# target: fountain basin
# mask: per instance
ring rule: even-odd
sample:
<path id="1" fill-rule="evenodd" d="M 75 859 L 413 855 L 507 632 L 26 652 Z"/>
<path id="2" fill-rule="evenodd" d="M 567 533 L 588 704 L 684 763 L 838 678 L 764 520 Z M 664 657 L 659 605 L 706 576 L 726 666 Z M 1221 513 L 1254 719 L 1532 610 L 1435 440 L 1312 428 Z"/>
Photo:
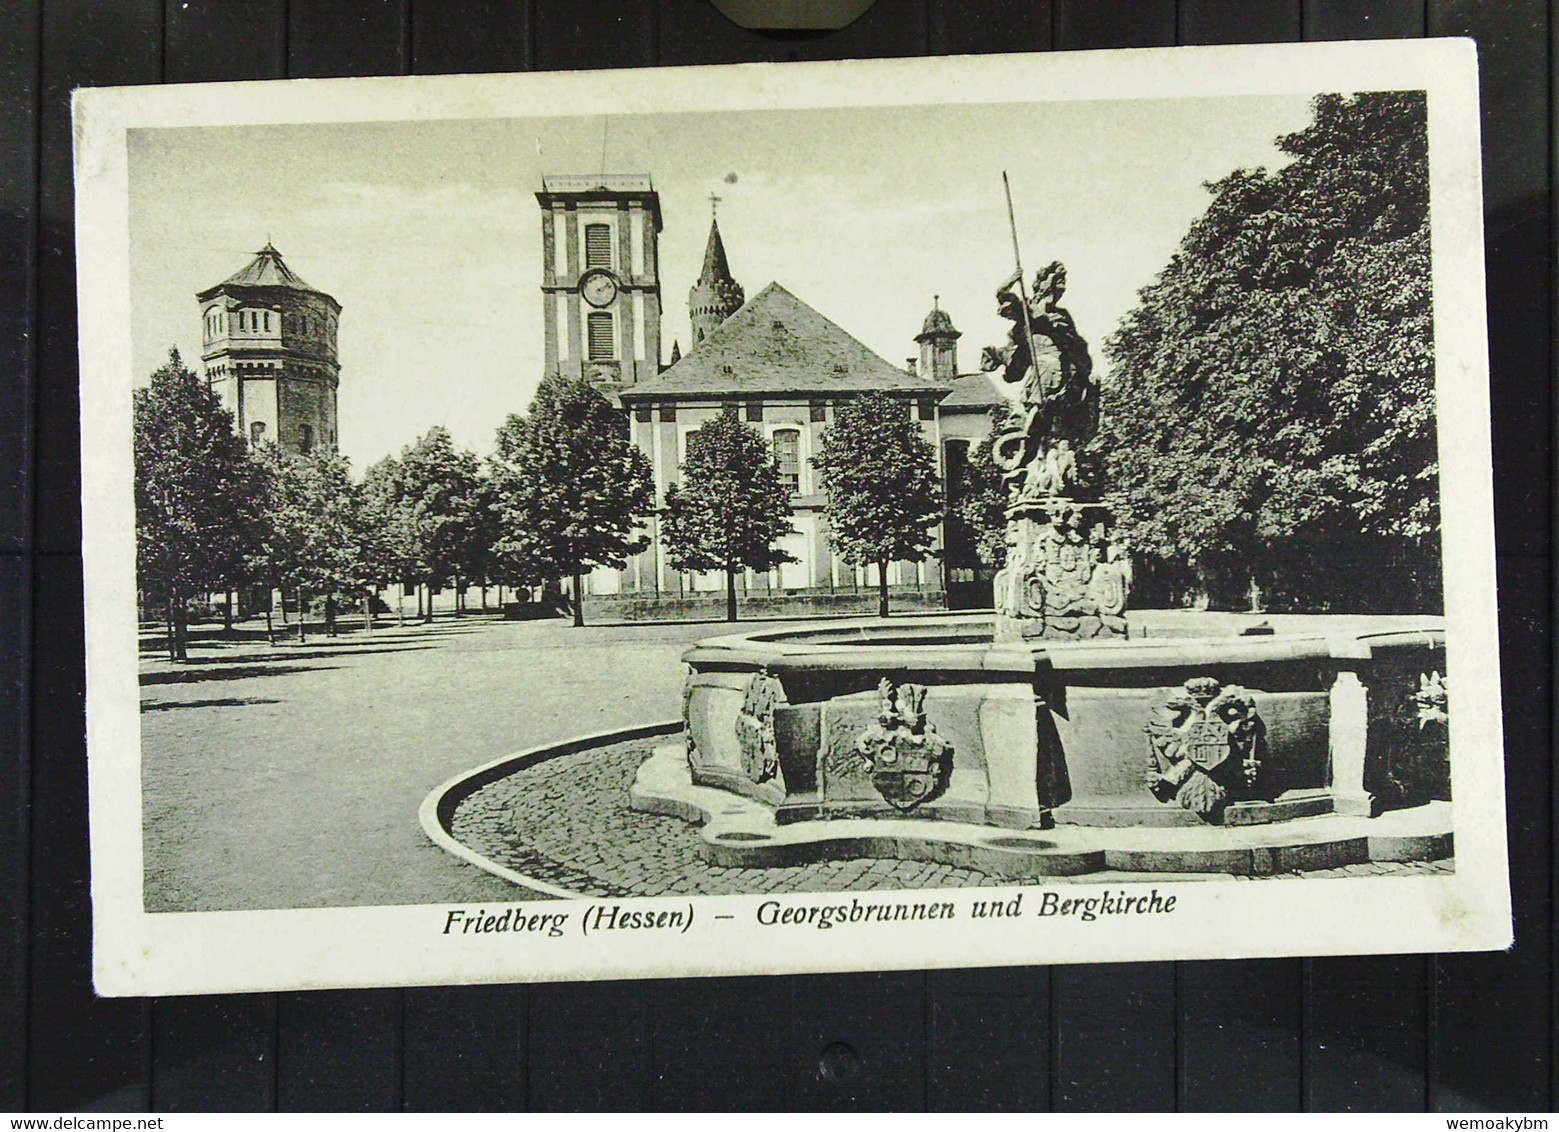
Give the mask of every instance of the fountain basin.
<path id="1" fill-rule="evenodd" d="M 939 821 L 1023 830 L 1066 824 L 1119 828 L 1265 825 L 1330 815 L 1363 817 L 1450 798 L 1443 710 L 1425 707 L 1423 688 L 1445 671 L 1443 622 L 1435 617 L 1271 616 L 1133 611 L 1129 640 L 994 642 L 990 616 L 925 616 L 749 632 L 702 641 L 683 655 L 690 670 L 683 704 L 691 783 L 733 792 L 772 809 L 776 824 L 835 820 Z M 897 772 L 928 751 L 914 775 Z M 911 688 L 908 713 L 894 697 Z"/>

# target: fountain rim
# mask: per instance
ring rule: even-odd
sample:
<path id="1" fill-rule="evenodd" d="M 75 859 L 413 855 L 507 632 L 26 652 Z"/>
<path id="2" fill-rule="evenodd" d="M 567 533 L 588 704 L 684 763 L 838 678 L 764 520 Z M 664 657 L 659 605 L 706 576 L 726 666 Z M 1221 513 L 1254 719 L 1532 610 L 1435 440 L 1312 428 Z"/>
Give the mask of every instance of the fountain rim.
<path id="1" fill-rule="evenodd" d="M 1139 637 L 1125 639 L 999 643 L 974 636 L 968 631 L 990 627 L 991 614 L 907 614 L 888 621 L 864 619 L 726 634 L 698 641 L 682 654 L 682 661 L 700 671 L 750 671 L 777 665 L 791 671 L 850 672 L 866 670 L 987 672 L 993 679 L 1018 674 L 1256 664 L 1291 661 L 1319 661 L 1351 666 L 1406 649 L 1440 649 L 1446 645 L 1443 616 L 1355 615 L 1314 615 L 1317 620 L 1334 622 L 1334 628 L 1306 630 L 1291 626 L 1260 635 Z M 923 628 L 929 623 L 943 630 L 943 640 Z M 1335 622 L 1352 622 L 1357 628 L 1345 632 Z M 966 639 L 955 639 L 960 627 Z"/>

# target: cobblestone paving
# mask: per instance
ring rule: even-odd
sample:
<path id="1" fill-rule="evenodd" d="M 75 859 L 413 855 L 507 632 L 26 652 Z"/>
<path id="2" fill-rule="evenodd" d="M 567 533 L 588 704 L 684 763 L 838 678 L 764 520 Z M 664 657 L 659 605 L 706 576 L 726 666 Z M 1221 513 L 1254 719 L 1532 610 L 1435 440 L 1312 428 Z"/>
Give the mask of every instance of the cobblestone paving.
<path id="1" fill-rule="evenodd" d="M 488 858 L 522 874 L 589 896 L 727 895 L 778 892 L 818 892 L 1010 885 L 1015 882 L 972 869 L 929 862 L 863 858 L 775 868 L 726 868 L 700 859 L 698 829 L 682 819 L 631 812 L 626 801 L 636 768 L 661 739 L 645 739 L 557 757 L 489 784 L 459 804 L 452 824 L 455 837 Z M 1450 872 L 1454 864 L 1445 861 L 1422 864 L 1375 863 L 1286 875 L 1314 878 Z M 1209 880 L 1202 874 L 1140 874 L 1105 871 L 1074 878 L 1047 878 L 1045 883 L 1105 884 L 1138 881 Z"/>

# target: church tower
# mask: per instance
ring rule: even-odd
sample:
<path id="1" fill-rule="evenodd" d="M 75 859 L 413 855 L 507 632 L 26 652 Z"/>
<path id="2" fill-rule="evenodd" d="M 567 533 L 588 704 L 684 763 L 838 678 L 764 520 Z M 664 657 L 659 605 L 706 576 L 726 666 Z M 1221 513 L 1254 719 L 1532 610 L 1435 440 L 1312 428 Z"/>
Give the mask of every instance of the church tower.
<path id="1" fill-rule="evenodd" d="M 247 266 L 222 282 L 197 294 L 203 318 L 203 362 L 208 383 L 234 417 L 238 431 L 253 445 L 274 441 L 284 452 L 301 453 L 337 447 L 338 321 L 342 307 L 333 297 L 309 285 L 285 264 L 279 252 L 268 242 Z"/>
<path id="2" fill-rule="evenodd" d="M 544 372 L 586 379 L 607 392 L 657 377 L 660 370 L 661 297 L 658 262 L 658 238 L 662 225 L 658 196 L 648 175 L 600 175 L 545 176 L 536 196 L 541 214 Z"/>
<path id="3" fill-rule="evenodd" d="M 744 291 L 732 277 L 716 219 L 713 214 L 701 274 L 688 293 L 694 348 L 744 304 Z M 712 205 L 718 203 L 718 198 L 711 196 Z"/>
<path id="4" fill-rule="evenodd" d="M 939 296 L 935 296 L 933 307 L 924 320 L 921 333 L 916 336 L 915 341 L 920 344 L 920 361 L 918 373 L 926 379 L 941 382 L 951 382 L 957 375 L 957 339 L 962 335 L 954 327 L 948 314 L 939 307 Z"/>

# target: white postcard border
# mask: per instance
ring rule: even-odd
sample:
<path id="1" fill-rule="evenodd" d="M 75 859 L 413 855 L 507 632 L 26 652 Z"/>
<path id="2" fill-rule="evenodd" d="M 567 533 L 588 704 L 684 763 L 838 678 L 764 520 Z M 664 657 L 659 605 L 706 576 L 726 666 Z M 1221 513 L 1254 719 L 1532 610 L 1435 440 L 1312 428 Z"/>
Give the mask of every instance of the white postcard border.
<path id="1" fill-rule="evenodd" d="M 75 103 L 89 767 L 95 986 L 104 995 L 968 966 L 1128 960 L 1498 949 L 1512 940 L 1505 842 L 1475 48 L 1468 39 L 1173 49 L 625 71 L 323 80 L 79 91 Z M 571 916 L 562 934 L 461 935 L 442 932 L 452 905 L 154 914 L 142 911 L 141 804 L 132 491 L 127 129 L 157 127 L 925 104 L 1204 97 L 1418 88 L 1428 90 L 1436 341 L 1456 852 L 1454 874 L 1304 882 L 1133 884 L 1128 894 L 1174 896 L 1173 912 L 968 920 L 970 902 L 1021 895 L 1031 910 L 1051 891 L 1064 901 L 1123 891 L 1108 884 L 946 890 L 522 903 L 513 907 Z M 844 923 L 825 929 L 759 923 L 766 900 L 793 906 L 845 904 L 953 903 L 956 919 L 881 927 Z M 581 931 L 579 920 L 591 906 L 602 904 L 689 914 L 689 931 Z"/>

